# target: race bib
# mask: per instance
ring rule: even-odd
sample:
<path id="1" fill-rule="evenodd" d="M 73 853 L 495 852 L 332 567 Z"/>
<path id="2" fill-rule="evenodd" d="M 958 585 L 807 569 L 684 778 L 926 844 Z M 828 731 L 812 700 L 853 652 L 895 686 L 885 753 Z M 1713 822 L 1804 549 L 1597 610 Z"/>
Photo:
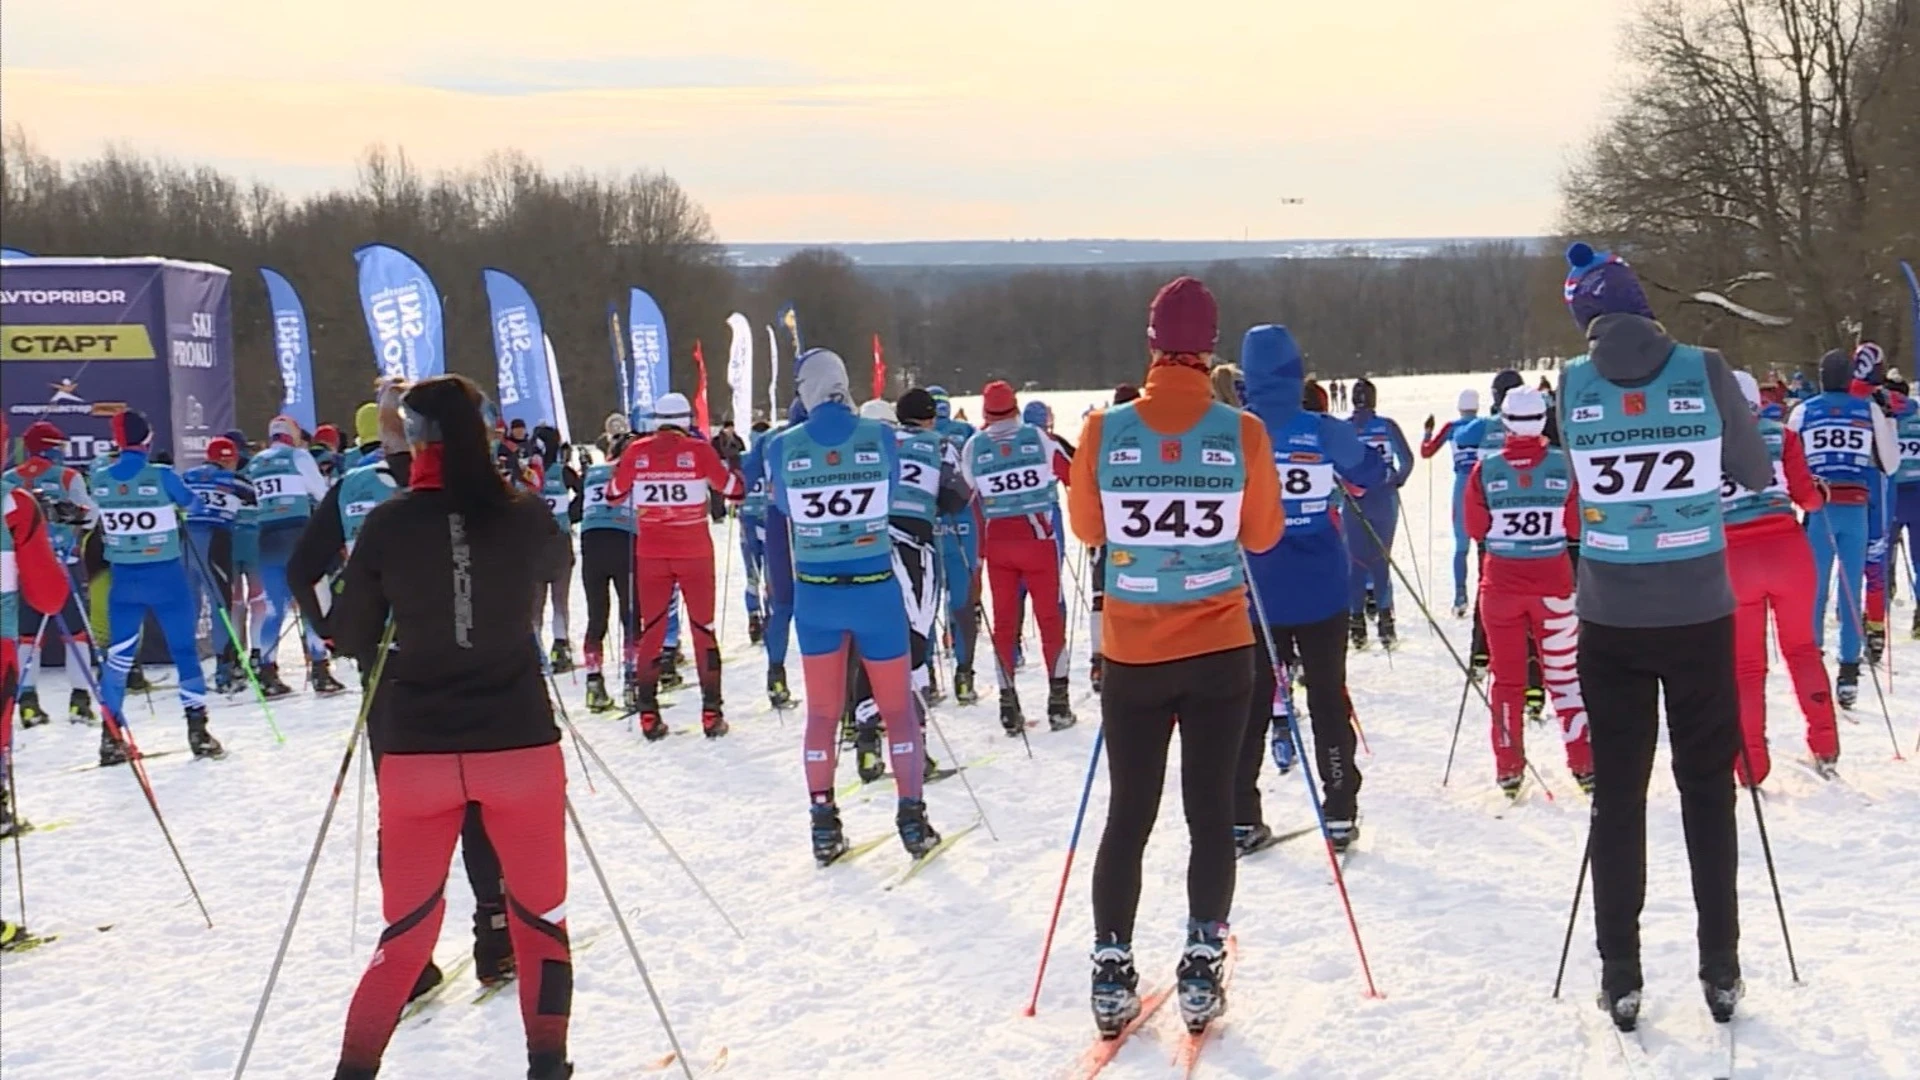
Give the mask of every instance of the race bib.
<path id="1" fill-rule="evenodd" d="M 917 489 L 932 495 L 938 495 L 940 480 L 940 470 L 931 467 L 920 461 L 902 460 L 900 481 L 903 486 Z"/>
<path id="2" fill-rule="evenodd" d="M 127 509 L 102 509 L 100 513 L 101 526 L 108 535 L 114 537 L 145 536 L 163 536 L 178 529 L 176 508 L 169 505 L 161 508 Z"/>
<path id="3" fill-rule="evenodd" d="M 1048 481 L 1048 474 L 1038 466 L 1028 466 L 989 474 L 981 479 L 984 493 L 988 495 L 1011 495 L 1043 488 Z"/>
<path id="4" fill-rule="evenodd" d="M 1566 535 L 1564 512 L 1559 509 L 1528 508 L 1524 509 L 1503 509 L 1494 512 L 1491 537 L 1500 540 L 1543 540 L 1564 539 Z"/>
<path id="5" fill-rule="evenodd" d="M 871 483 L 832 485 L 806 489 L 788 489 L 789 512 L 796 522 L 812 525 L 859 522 L 884 517 L 889 509 L 880 494 L 883 485 Z"/>
<path id="6" fill-rule="evenodd" d="M 1712 490 L 1720 474 L 1720 441 L 1713 439 L 1661 444 L 1617 452 L 1583 451 L 1572 454 L 1581 497 L 1585 502 L 1599 504 L 1693 497 Z"/>
<path id="7" fill-rule="evenodd" d="M 1293 500 L 1329 499 L 1334 493 L 1337 481 L 1334 467 L 1328 463 L 1309 464 L 1291 463 L 1281 463 L 1278 469 L 1283 498 Z"/>
<path id="8" fill-rule="evenodd" d="M 676 507 L 705 505 L 707 500 L 704 482 L 696 480 L 673 479 L 669 480 L 642 480 L 635 483 L 633 491 L 633 502 L 641 507 Z"/>
<path id="9" fill-rule="evenodd" d="M 1103 514 L 1112 540 L 1130 547 L 1173 547 L 1210 545 L 1238 537 L 1242 495 L 1238 493 L 1204 495 L 1189 493 L 1123 494 L 1104 490 L 1101 494 Z"/>

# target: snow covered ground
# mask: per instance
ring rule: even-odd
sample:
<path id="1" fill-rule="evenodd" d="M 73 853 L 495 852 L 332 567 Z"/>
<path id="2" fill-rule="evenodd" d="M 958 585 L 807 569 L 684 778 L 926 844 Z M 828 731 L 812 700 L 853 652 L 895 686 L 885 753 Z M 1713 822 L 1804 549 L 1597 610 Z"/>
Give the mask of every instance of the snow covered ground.
<path id="1" fill-rule="evenodd" d="M 570 747 L 571 793 L 692 1061 L 729 1051 L 728 1075 L 756 1078 L 1043 1078 L 1065 1075 L 1090 1040 L 1084 955 L 1091 933 L 1087 882 L 1107 795 L 1099 779 L 1038 1018 L 1021 1018 L 1095 732 L 1099 702 L 1086 690 L 1086 617 L 1073 630 L 1079 727 L 1032 734 L 1033 758 L 1000 733 L 991 703 L 937 711 L 1000 836 L 979 829 L 896 892 L 880 887 L 907 859 L 892 842 L 853 864 L 818 871 L 809 858 L 797 712 L 782 720 L 764 703 L 762 657 L 747 643 L 736 583 L 725 624 L 731 737 L 645 743 L 625 724 L 586 714 L 579 677 L 562 677 L 565 707 L 747 933 L 736 941 L 598 772 L 584 776 Z M 1548 996 L 1582 844 L 1584 808 L 1551 735 L 1534 728 L 1534 758 L 1554 789 L 1499 817 L 1483 707 L 1471 700 L 1450 788 L 1440 784 L 1463 678 L 1407 600 L 1400 602 L 1401 652 L 1352 656 L 1353 699 L 1371 745 L 1361 802 L 1366 833 L 1347 878 L 1381 1000 L 1368 998 L 1321 843 L 1300 839 L 1242 863 L 1234 920 L 1242 954 L 1229 1014 L 1198 1070 L 1209 1077 L 1610 1077 L 1630 1075 L 1592 998 L 1598 972 L 1583 911 L 1563 1000 Z M 149 765 L 159 799 L 216 924 L 202 925 L 128 771 L 91 769 L 97 732 L 64 724 L 18 733 L 17 783 L 26 817 L 62 826 L 22 841 L 31 926 L 60 940 L 0 962 L 0 1073 L 23 1080 L 229 1077 L 319 823 L 357 704 L 354 693 L 322 703 L 301 692 L 273 708 L 287 741 L 277 746 L 257 706 L 241 697 L 213 709 L 228 760 L 201 764 L 178 752 Z M 1750 810 L 1742 803 L 1744 955 L 1749 994 L 1739 1027 L 1740 1078 L 1920 1077 L 1920 997 L 1910 979 L 1920 944 L 1920 764 L 1896 763 L 1872 693 L 1842 730 L 1844 783 L 1826 784 L 1787 762 L 1806 755 L 1792 698 L 1776 673 L 1772 698 L 1776 768 L 1765 809 L 1804 985 L 1792 984 Z M 350 777 L 249 1075 L 330 1076 L 347 1001 L 379 930 L 370 822 L 356 845 L 356 790 Z M 1645 1042 L 1662 1076 L 1716 1075 L 1715 1040 L 1693 978 L 1693 912 L 1673 782 L 1657 768 L 1651 798 Z M 650 1069 L 669 1048 L 578 844 L 570 838 L 576 977 L 572 1046 L 582 1079 L 678 1074 Z M 439 1080 L 522 1076 L 523 1042 L 513 994 L 474 1006 L 470 979 L 396 1034 L 384 1076 Z M 1174 789 L 1150 850 L 1137 945 L 1146 983 L 1170 976 L 1184 923 L 1185 831 Z M 1451 476 L 1443 460 L 1415 471 L 1397 556 L 1446 600 Z M 1382 405 L 1414 438 L 1429 411 L 1445 419 L 1458 390 L 1487 376 L 1383 379 Z M 1118 1080 L 1168 1076 L 1176 1025 L 1170 1009 L 1103 1074 Z M 130 719 L 148 751 L 184 746 L 176 700 L 161 691 L 130 706 Z M 1313 821 L 1301 778 L 1265 773 L 1268 813 L 1276 832 Z M 1911 754 L 1920 711 L 1903 635 L 1890 702 L 1902 748 Z M 891 833 L 891 791 L 842 801 L 853 841 Z M 470 897 L 456 868 L 439 953 L 444 963 L 468 949 Z M 933 822 L 951 832 L 975 815 L 959 782 L 929 789 Z M 1047 394 L 1068 433 L 1091 394 Z M 1030 711 L 1044 700 L 1044 675 L 1032 664 L 1019 677 Z M 683 691 L 668 723 L 695 724 L 695 698 Z M 1441 613 L 1441 628 L 1464 654 L 1468 627 Z M 16 917 L 15 866 L 5 859 L 4 910 Z M 43 699 L 63 700 L 66 682 L 56 673 L 42 680 Z M 356 850 L 364 866 L 354 922 Z"/>

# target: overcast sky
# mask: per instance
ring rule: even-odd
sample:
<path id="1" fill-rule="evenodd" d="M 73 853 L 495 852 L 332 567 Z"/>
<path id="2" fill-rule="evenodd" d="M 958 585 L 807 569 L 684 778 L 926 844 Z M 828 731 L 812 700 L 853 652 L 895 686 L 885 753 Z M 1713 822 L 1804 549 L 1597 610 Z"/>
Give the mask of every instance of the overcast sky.
<path id="1" fill-rule="evenodd" d="M 762 241 L 1100 237 L 1192 239 L 1540 234 L 1555 224 L 1557 178 L 1598 121 L 1621 81 L 1615 42 L 1627 4 L 1502 0 L 967 0 L 101 0 L 6 0 L 0 44 L 0 117 L 61 158 L 90 156 L 110 141 L 269 180 L 297 193 L 351 183 L 355 157 L 375 141 L 400 146 L 429 169 L 469 162 L 495 148 L 521 148 L 551 169 L 652 167 L 668 171 L 707 207 L 723 240 Z"/>

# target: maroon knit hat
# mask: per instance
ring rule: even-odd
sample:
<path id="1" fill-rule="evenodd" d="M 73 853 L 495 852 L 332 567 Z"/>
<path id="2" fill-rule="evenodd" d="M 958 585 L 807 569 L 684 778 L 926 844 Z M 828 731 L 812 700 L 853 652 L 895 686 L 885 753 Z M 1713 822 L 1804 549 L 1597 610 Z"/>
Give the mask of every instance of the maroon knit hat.
<path id="1" fill-rule="evenodd" d="M 1162 287 L 1150 304 L 1147 334 L 1149 347 L 1163 353 L 1204 354 L 1214 352 L 1218 338 L 1218 308 L 1215 299 L 1203 283 L 1194 277 L 1182 275 Z"/>
<path id="2" fill-rule="evenodd" d="M 1019 409 L 1016 393 L 1010 384 L 1001 380 L 995 380 L 985 385 L 983 392 L 983 415 L 989 421 L 1015 415 Z"/>

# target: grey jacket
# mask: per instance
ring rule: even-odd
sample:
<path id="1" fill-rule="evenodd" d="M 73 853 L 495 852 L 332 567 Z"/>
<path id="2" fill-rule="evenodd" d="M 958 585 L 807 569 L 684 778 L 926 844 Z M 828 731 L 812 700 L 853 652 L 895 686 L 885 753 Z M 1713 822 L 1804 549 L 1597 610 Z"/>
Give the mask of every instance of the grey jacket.
<path id="1" fill-rule="evenodd" d="M 1583 621 L 1619 628 L 1656 628 L 1700 625 L 1732 615 L 1736 607 L 1723 552 L 1698 558 L 1634 565 L 1579 559 L 1576 611 Z M 1675 343 L 1656 322 L 1630 313 L 1595 318 L 1588 330 L 1589 357 L 1595 372 L 1613 384 L 1630 389 L 1644 386 L 1661 372 Z M 1772 480 L 1772 464 L 1755 418 L 1722 355 L 1706 349 L 1709 388 L 1723 425 L 1721 471 L 1745 488 L 1762 491 Z M 1563 378 L 1557 400 L 1564 411 L 1568 400 Z M 1568 417 L 1559 416 L 1564 431 Z"/>

